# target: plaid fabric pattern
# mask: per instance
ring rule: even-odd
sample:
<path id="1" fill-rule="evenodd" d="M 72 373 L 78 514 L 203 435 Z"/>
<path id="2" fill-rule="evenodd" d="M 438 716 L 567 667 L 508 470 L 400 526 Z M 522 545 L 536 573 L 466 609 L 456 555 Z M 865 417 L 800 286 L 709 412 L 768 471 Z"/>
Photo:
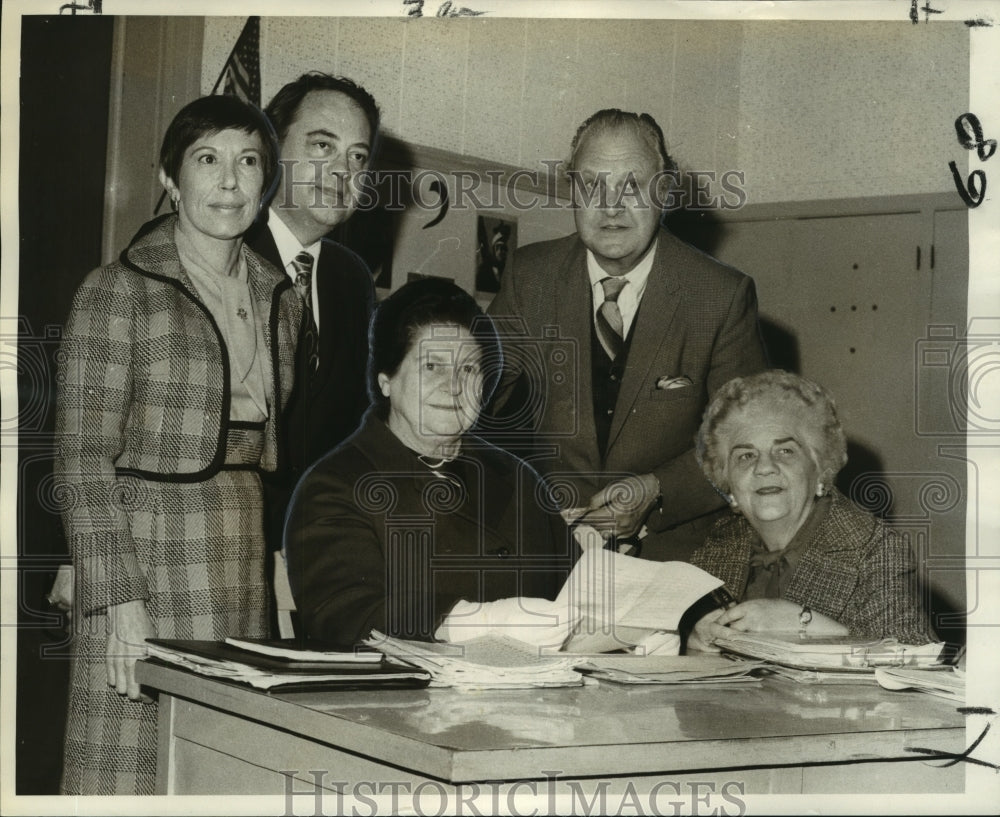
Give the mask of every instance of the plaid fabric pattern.
<path id="1" fill-rule="evenodd" d="M 861 638 L 895 638 L 904 643 L 920 644 L 937 640 L 920 603 L 917 570 L 908 545 L 898 534 L 874 516 L 857 508 L 845 497 L 834 489 L 830 510 L 803 552 L 784 597 L 833 618 L 849 628 L 851 634 Z M 733 515 L 718 522 L 705 544 L 693 554 L 692 563 L 723 580 L 734 598 L 742 601 L 749 577 L 749 562 L 757 534 L 743 516 Z"/>
<path id="2" fill-rule="evenodd" d="M 277 418 L 290 390 L 301 307 L 289 286 L 280 295 L 274 290 L 285 278 L 250 252 L 247 256 L 251 289 L 258 309 L 269 316 L 264 335 L 271 354 L 272 392 L 270 418 L 262 428 L 228 427 L 228 366 L 225 347 L 209 314 L 192 296 L 195 291 L 179 263 L 172 240 L 175 218 L 170 216 L 144 235 L 116 263 L 92 272 L 78 291 L 64 337 L 57 416 L 59 443 L 55 472 L 63 492 L 62 518 L 75 564 L 78 606 L 62 790 L 68 794 L 152 794 L 156 764 L 156 706 L 124 699 L 108 687 L 105 668 L 106 606 L 143 598 L 159 637 L 218 639 L 231 635 L 266 636 L 269 594 L 264 574 L 263 510 L 259 470 L 276 466 Z M 221 470 L 223 463 L 243 470 Z"/>

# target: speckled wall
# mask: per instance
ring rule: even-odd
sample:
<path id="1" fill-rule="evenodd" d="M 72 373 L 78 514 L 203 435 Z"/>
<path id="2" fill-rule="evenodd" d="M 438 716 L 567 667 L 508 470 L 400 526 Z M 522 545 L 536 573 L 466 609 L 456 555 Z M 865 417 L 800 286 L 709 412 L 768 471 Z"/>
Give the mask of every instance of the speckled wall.
<path id="1" fill-rule="evenodd" d="M 598 108 L 612 105 L 652 113 L 662 125 L 672 151 L 684 169 L 745 171 L 751 202 L 758 203 L 950 191 L 952 183 L 944 157 L 954 153 L 953 121 L 968 98 L 968 34 L 964 25 L 891 23 L 534 20 L 514 19 L 273 18 L 262 18 L 262 91 L 265 101 L 288 79 L 312 68 L 351 76 L 364 84 L 380 102 L 387 131 L 409 142 L 524 167 L 537 167 L 538 159 L 563 159 L 576 124 Z M 209 18 L 206 22 L 201 86 L 210 90 L 242 26 L 243 18 Z"/>
<path id="2" fill-rule="evenodd" d="M 743 32 L 737 137 L 739 164 L 754 181 L 752 200 L 773 201 L 951 191 L 954 185 L 946 162 L 956 153 L 953 121 L 968 107 L 968 31 L 964 25 L 930 26 L 885 22 L 859 24 L 780 22 L 745 26 Z"/>

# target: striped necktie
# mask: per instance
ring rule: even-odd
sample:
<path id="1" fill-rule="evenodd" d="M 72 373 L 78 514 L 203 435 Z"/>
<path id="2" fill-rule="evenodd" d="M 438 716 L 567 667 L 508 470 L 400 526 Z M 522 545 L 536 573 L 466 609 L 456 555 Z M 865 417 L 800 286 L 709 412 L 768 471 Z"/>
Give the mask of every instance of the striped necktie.
<path id="1" fill-rule="evenodd" d="M 304 304 L 302 345 L 301 353 L 308 366 L 308 372 L 317 372 L 319 364 L 319 344 L 318 329 L 315 319 L 312 306 L 312 294 L 313 256 L 308 252 L 303 250 L 297 254 L 291 263 L 295 271 L 295 287 Z"/>
<path id="2" fill-rule="evenodd" d="M 600 282 L 604 290 L 605 298 L 597 311 L 595 320 L 598 337 L 602 346 L 609 357 L 613 361 L 620 355 L 624 347 L 624 328 L 623 319 L 617 301 L 622 290 L 629 281 L 623 276 L 603 278 Z"/>

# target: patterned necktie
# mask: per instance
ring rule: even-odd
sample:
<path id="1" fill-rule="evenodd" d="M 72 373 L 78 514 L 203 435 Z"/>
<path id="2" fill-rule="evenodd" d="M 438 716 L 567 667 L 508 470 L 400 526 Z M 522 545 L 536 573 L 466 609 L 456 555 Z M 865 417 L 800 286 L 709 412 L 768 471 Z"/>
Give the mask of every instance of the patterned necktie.
<path id="1" fill-rule="evenodd" d="M 622 290 L 629 281 L 623 276 L 603 278 L 600 282 L 604 290 L 605 299 L 598 309 L 595 320 L 598 337 L 604 349 L 613 362 L 624 349 L 624 328 L 623 319 L 617 301 Z"/>
<path id="2" fill-rule="evenodd" d="M 315 320 L 312 305 L 312 292 L 313 256 L 308 252 L 303 250 L 296 255 L 292 262 L 295 273 L 295 287 L 304 304 L 302 348 L 301 352 L 308 366 L 309 372 L 317 372 L 319 364 L 319 344 L 318 329 Z"/>

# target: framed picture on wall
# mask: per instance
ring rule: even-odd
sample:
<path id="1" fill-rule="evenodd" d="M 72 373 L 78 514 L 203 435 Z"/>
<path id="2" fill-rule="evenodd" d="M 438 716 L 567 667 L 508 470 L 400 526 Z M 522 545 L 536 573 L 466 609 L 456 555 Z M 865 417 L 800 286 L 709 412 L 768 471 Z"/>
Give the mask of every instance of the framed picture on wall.
<path id="1" fill-rule="evenodd" d="M 517 219 L 478 215 L 477 220 L 476 269 L 475 286 L 477 293 L 494 294 L 498 292 L 503 275 L 509 271 L 517 244 Z"/>

